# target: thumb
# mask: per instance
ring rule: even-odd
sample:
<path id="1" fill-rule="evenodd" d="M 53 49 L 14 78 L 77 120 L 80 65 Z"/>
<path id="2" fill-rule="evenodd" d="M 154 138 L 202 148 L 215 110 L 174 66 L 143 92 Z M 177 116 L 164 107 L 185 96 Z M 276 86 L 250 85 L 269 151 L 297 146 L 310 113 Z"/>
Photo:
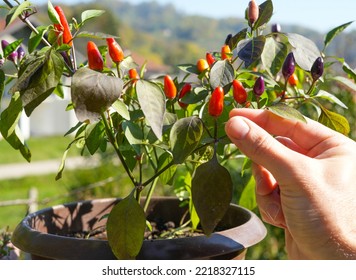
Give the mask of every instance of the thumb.
<path id="1" fill-rule="evenodd" d="M 305 160 L 304 156 L 290 149 L 282 144 L 274 138 L 267 132 L 249 119 L 239 116 L 234 116 L 226 124 L 225 129 L 228 136 L 231 140 L 240 150 L 244 154 L 254 162 L 267 168 L 280 183 L 282 179 L 287 179 L 292 172 L 295 176 L 295 169 L 302 165 Z"/>

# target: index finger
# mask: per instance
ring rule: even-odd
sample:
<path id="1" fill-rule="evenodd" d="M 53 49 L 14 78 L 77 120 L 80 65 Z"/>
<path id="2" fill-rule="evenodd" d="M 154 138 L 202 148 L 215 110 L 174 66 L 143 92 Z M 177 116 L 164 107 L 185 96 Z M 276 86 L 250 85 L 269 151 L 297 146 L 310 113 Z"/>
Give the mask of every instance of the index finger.
<path id="1" fill-rule="evenodd" d="M 271 134 L 277 136 L 281 136 L 288 137 L 301 147 L 309 151 L 320 143 L 328 139 L 339 135 L 338 133 L 317 122 L 307 118 L 307 123 L 302 122 L 297 120 L 293 120 L 280 117 L 267 110 L 263 110 L 243 108 L 244 109 L 235 109 L 230 112 L 230 117 L 237 116 L 241 116 L 246 117 Z"/>

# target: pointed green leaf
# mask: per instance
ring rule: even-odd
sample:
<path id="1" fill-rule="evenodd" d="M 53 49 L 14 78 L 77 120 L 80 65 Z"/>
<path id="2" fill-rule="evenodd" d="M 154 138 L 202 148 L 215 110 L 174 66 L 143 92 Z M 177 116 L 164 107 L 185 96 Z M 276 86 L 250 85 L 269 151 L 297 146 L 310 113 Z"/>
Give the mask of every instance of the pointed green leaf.
<path id="1" fill-rule="evenodd" d="M 200 219 L 201 225 L 206 235 L 210 235 L 225 214 L 228 208 L 232 198 L 232 191 L 233 183 L 230 174 L 227 169 L 219 164 L 215 156 L 211 160 L 201 165 L 197 168 L 192 181 L 192 197 L 195 208 Z"/>
<path id="2" fill-rule="evenodd" d="M 209 91 L 202 87 L 195 87 L 190 93 L 185 95 L 180 101 L 186 104 L 195 104 L 201 101 L 205 100 L 209 93 Z"/>
<path id="3" fill-rule="evenodd" d="M 48 16 L 52 23 L 55 24 L 60 24 L 60 20 L 59 16 L 54 7 L 50 1 L 48 1 L 48 5 L 47 10 Z"/>
<path id="4" fill-rule="evenodd" d="M 334 112 L 327 110 L 324 106 L 320 106 L 321 111 L 321 115 L 319 117 L 318 121 L 328 127 L 336 131 L 345 135 L 348 135 L 350 132 L 350 127 L 349 123 L 347 119 L 341 115 Z"/>
<path id="5" fill-rule="evenodd" d="M 1 103 L 4 92 L 5 86 L 5 74 L 3 70 L 1 68 L 0 71 L 0 105 L 3 103 Z"/>
<path id="6" fill-rule="evenodd" d="M 86 146 L 91 155 L 93 155 L 101 145 L 102 142 L 105 141 L 105 127 L 103 123 L 102 122 L 98 122 L 96 123 L 90 124 L 86 126 L 85 133 L 85 140 Z"/>
<path id="7" fill-rule="evenodd" d="M 229 84 L 233 81 L 235 72 L 233 67 L 231 63 L 226 59 L 221 61 L 217 61 L 212 67 L 210 73 L 210 84 L 213 89 L 217 88 L 219 86 L 223 87 Z"/>
<path id="8" fill-rule="evenodd" d="M 9 106 L 1 113 L 0 124 L 0 131 L 3 137 L 14 149 L 19 150 L 25 159 L 30 163 L 31 157 L 31 153 L 24 141 L 24 139 L 19 128 L 18 123 L 20 119 L 23 107 L 22 106 L 20 95 L 17 91 L 12 97 Z"/>
<path id="9" fill-rule="evenodd" d="M 277 115 L 283 118 L 294 120 L 302 121 L 302 122 L 306 123 L 306 119 L 305 118 L 298 110 L 283 103 L 277 103 L 277 104 L 267 107 L 267 111 L 268 110 Z"/>
<path id="10" fill-rule="evenodd" d="M 87 121 L 91 122 L 95 122 L 101 117 L 101 113 L 108 109 L 120 96 L 123 88 L 123 82 L 122 80 L 112 76 L 108 76 L 102 73 L 86 68 L 82 68 L 77 70 L 72 79 L 71 90 L 71 95 L 76 115 L 79 121 L 83 122 Z"/>
<path id="11" fill-rule="evenodd" d="M 256 198 L 256 194 L 255 190 L 256 188 L 255 180 L 253 176 L 251 176 L 250 179 L 244 188 L 241 194 L 239 201 L 239 205 L 246 208 L 250 210 L 254 210 L 257 206 Z"/>
<path id="12" fill-rule="evenodd" d="M 237 47 L 238 43 L 246 38 L 247 33 L 248 29 L 246 28 L 243 29 L 232 37 L 229 42 L 229 46 L 231 50 L 233 50 Z"/>
<path id="13" fill-rule="evenodd" d="M 294 57 L 296 62 L 303 70 L 310 71 L 313 64 L 317 58 L 321 56 L 319 49 L 313 41 L 299 34 L 291 33 L 286 33 L 287 37 L 290 44 L 292 44 Z"/>
<path id="14" fill-rule="evenodd" d="M 180 164 L 184 162 L 187 157 L 192 153 L 199 143 L 203 133 L 203 125 L 201 119 L 195 116 L 187 117 L 188 118 L 179 119 L 173 126 L 170 133 L 170 138 L 171 146 L 173 157 L 173 159 L 176 164 Z"/>
<path id="15" fill-rule="evenodd" d="M 184 72 L 186 73 L 199 75 L 199 72 L 196 65 L 192 64 L 180 64 L 182 65 L 178 65 L 178 68 Z"/>
<path id="16" fill-rule="evenodd" d="M 259 5 L 260 14 L 259 12 L 259 17 L 255 23 L 253 27 L 254 30 L 268 23 L 270 20 L 273 14 L 273 5 L 272 1 L 268 0 Z"/>
<path id="17" fill-rule="evenodd" d="M 31 6 L 31 2 L 29 1 L 23 1 L 20 5 L 16 6 L 13 8 L 11 10 L 8 17 L 6 19 L 6 26 L 7 26 L 13 22 L 13 21 L 17 19 L 18 15 L 19 16 L 27 9 Z M 10 16 L 11 14 L 11 18 Z"/>
<path id="18" fill-rule="evenodd" d="M 78 38 L 83 38 L 100 39 L 113 38 L 117 38 L 117 36 L 100 32 L 92 32 L 82 31 L 75 36 Z"/>
<path id="19" fill-rule="evenodd" d="M 163 184 L 168 184 L 174 175 L 176 171 L 177 167 L 176 165 L 173 165 L 160 175 L 159 177 Z M 164 153 L 159 157 L 158 166 L 158 170 L 162 170 L 162 169 L 170 164 L 172 160 L 172 156 L 168 153 Z"/>
<path id="20" fill-rule="evenodd" d="M 107 223 L 107 232 L 109 244 L 113 252 L 118 259 L 134 259 L 138 254 L 142 246 L 146 224 L 145 214 L 142 208 L 135 199 L 133 195 L 131 194 L 114 206 L 109 215 Z"/>
<path id="21" fill-rule="evenodd" d="M 283 64 L 288 51 L 287 47 L 284 43 L 276 41 L 274 38 L 270 37 L 266 39 L 266 43 L 261 57 L 262 61 L 263 64 L 267 71 L 273 76 L 275 76 L 280 70 Z"/>
<path id="22" fill-rule="evenodd" d="M 323 90 L 321 90 L 317 93 L 318 94 L 312 97 L 314 98 L 321 99 L 325 99 L 342 107 L 346 109 L 348 109 L 348 107 L 339 99 L 334 95 L 330 93 Z"/>
<path id="23" fill-rule="evenodd" d="M 350 25 L 354 22 L 352 21 L 349 22 L 344 24 L 337 27 L 333 29 L 327 33 L 324 39 L 324 51 L 327 47 L 335 37 L 343 31 Z"/>
<path id="24" fill-rule="evenodd" d="M 3 49 L 3 57 L 8 57 L 8 55 L 14 52 L 21 44 L 23 40 L 24 39 L 19 39 L 21 40 L 17 40 L 11 43 Z"/>
<path id="25" fill-rule="evenodd" d="M 81 14 L 81 16 L 82 24 L 89 20 L 100 16 L 104 14 L 106 12 L 103 10 L 87 10 L 85 11 Z"/>
<path id="26" fill-rule="evenodd" d="M 112 104 L 112 106 L 117 113 L 125 119 L 128 120 L 130 120 L 130 114 L 126 104 L 121 100 L 119 99 Z"/>
<path id="27" fill-rule="evenodd" d="M 345 86 L 354 91 L 356 91 L 356 84 L 349 79 L 341 76 L 335 76 L 337 77 L 333 77 L 332 79 L 337 81 L 341 83 Z"/>
<path id="28" fill-rule="evenodd" d="M 247 39 L 240 42 L 237 47 L 238 57 L 245 62 L 245 66 L 247 67 L 260 58 L 264 49 L 266 38 L 263 36 L 259 36 L 251 39 Z"/>
<path id="29" fill-rule="evenodd" d="M 141 79 L 136 83 L 136 90 L 139 102 L 142 110 L 146 118 L 148 124 L 152 129 L 157 138 L 160 139 L 162 138 L 162 134 L 165 112 L 166 109 L 165 104 L 165 97 L 163 92 L 161 88 L 157 84 Z"/>

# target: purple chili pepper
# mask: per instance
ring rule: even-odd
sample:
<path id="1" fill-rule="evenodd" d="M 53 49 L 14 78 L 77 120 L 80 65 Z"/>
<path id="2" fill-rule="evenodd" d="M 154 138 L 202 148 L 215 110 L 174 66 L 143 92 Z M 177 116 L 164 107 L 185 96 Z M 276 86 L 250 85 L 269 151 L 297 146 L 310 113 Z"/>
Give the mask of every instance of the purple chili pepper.
<path id="1" fill-rule="evenodd" d="M 253 89 L 254 94 L 258 97 L 260 97 L 263 93 L 265 90 L 265 85 L 263 76 L 260 76 L 255 82 Z"/>
<path id="2" fill-rule="evenodd" d="M 313 64 L 311 70 L 311 75 L 314 82 L 320 78 L 323 75 L 324 67 L 323 59 L 320 57 L 318 57 Z"/>
<path id="3" fill-rule="evenodd" d="M 290 52 L 287 56 L 282 67 L 282 73 L 286 81 L 294 72 L 295 70 L 295 60 L 294 56 L 292 52 Z"/>
<path id="4" fill-rule="evenodd" d="M 17 50 L 18 57 L 18 61 L 21 61 L 25 55 L 25 51 L 23 47 L 21 45 Z"/>

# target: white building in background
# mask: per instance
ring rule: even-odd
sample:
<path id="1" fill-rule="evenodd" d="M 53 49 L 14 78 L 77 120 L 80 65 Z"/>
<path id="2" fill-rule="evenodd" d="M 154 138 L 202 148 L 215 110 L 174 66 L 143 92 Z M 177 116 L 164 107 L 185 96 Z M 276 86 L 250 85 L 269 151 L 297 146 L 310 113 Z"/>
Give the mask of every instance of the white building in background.
<path id="1" fill-rule="evenodd" d="M 32 113 L 30 117 L 26 116 L 25 112 L 22 113 L 19 125 L 23 136 L 26 140 L 30 137 L 39 137 L 55 135 L 63 135 L 71 128 L 76 125 L 78 121 L 73 110 L 67 112 L 66 109 L 70 101 L 70 87 L 63 87 L 64 97 L 63 99 L 54 94 L 53 94 L 38 106 Z M 11 43 L 19 38 L 28 38 L 30 30 L 20 21 L 16 21 L 4 30 L 5 23 L 4 19 L 0 19 L 0 41 L 4 39 Z M 8 88 L 7 88 L 3 97 L 2 104 L 0 104 L 0 113 L 6 107 L 11 97 L 7 94 Z M 7 62 L 3 67 L 11 67 Z M 0 139 L 2 138 L 0 133 Z"/>

